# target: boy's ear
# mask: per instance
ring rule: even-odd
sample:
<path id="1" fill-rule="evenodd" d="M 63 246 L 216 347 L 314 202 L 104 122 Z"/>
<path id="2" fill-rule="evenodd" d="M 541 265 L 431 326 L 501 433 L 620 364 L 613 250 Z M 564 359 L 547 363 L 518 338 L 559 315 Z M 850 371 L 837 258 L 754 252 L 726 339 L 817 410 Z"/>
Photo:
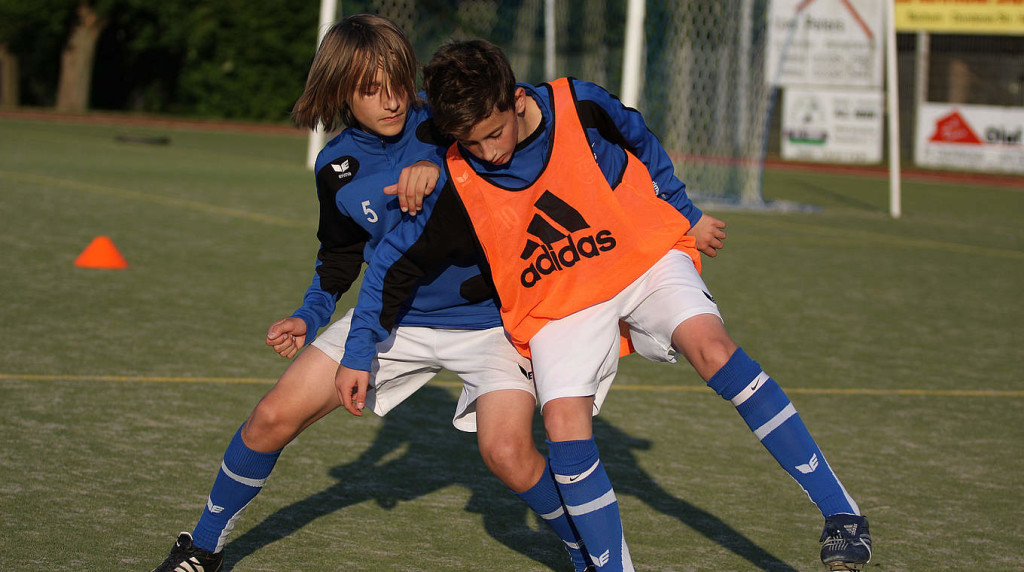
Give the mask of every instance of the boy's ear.
<path id="1" fill-rule="evenodd" d="M 525 113 L 526 103 L 526 94 L 525 89 L 521 87 L 517 87 L 514 93 L 514 107 L 516 115 L 521 115 Z"/>

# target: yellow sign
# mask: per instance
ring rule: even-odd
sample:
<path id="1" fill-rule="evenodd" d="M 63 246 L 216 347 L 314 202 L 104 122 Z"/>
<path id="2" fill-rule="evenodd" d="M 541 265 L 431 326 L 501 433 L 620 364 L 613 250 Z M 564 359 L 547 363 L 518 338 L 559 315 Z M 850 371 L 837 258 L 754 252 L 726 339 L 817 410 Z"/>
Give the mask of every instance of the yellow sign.
<path id="1" fill-rule="evenodd" d="M 1024 0 L 895 0 L 895 26 L 897 31 L 904 32 L 924 31 L 936 33 L 964 34 L 1013 35 L 1024 35 Z"/>

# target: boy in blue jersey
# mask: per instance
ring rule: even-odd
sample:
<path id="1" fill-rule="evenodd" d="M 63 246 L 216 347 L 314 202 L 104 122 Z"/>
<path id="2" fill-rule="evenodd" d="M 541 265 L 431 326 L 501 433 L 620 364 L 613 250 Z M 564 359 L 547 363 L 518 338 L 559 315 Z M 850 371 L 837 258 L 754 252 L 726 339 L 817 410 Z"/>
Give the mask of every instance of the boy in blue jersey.
<path id="1" fill-rule="evenodd" d="M 594 84 L 566 78 L 540 86 L 517 84 L 502 51 L 485 41 L 454 42 L 440 49 L 425 70 L 425 85 L 439 128 L 459 140 L 446 156 L 447 179 L 423 205 L 430 216 L 398 227 L 383 240 L 367 270 L 337 382 L 347 409 L 362 396 L 372 344 L 386 334 L 402 301 L 418 276 L 429 275 L 443 257 L 482 249 L 500 300 L 505 326 L 514 342 L 531 353 L 549 445 L 550 463 L 563 499 L 583 542 L 601 570 L 633 570 L 615 497 L 593 439 L 591 416 L 598 413 L 616 371 L 620 331 L 627 329 L 636 352 L 653 361 L 674 361 L 681 352 L 712 389 L 731 402 L 760 441 L 817 505 L 825 519 L 820 558 L 831 570 L 860 570 L 871 557 L 867 521 L 835 475 L 784 392 L 728 335 L 716 304 L 699 276 L 697 249 L 711 256 L 722 246 L 724 224 L 700 212 L 687 197 L 663 148 L 637 113 Z M 676 208 L 671 218 L 654 195 Z"/>
<path id="2" fill-rule="evenodd" d="M 298 311 L 270 327 L 265 342 L 284 358 L 299 355 L 259 403 L 229 443 L 205 508 L 192 534 L 183 531 L 158 571 L 197 570 L 216 572 L 223 564 L 226 539 L 249 502 L 261 491 L 283 448 L 303 430 L 342 404 L 334 382 L 349 328 L 350 314 L 332 324 L 318 337 L 315 333 L 329 322 L 339 296 L 349 288 L 385 233 L 398 225 L 405 211 L 414 214 L 437 180 L 444 150 L 428 110 L 415 95 L 416 60 L 413 49 L 399 28 L 386 19 L 364 14 L 347 18 L 329 29 L 314 59 L 304 91 L 292 111 L 298 126 L 347 127 L 324 147 L 315 162 L 320 211 L 318 237 L 321 242 L 312 282 Z M 586 569 L 585 558 L 561 502 L 545 458 L 534 447 L 531 428 L 536 401 L 529 360 L 518 354 L 505 336 L 490 287 L 480 272 L 478 257 L 449 258 L 433 274 L 418 283 L 386 341 L 375 347 L 373 386 L 363 403 L 383 416 L 445 367 L 465 381 L 453 423 L 460 430 L 478 432 L 479 449 L 489 469 L 548 523 L 562 539 L 577 571 Z M 384 188 L 401 195 L 401 202 L 385 195 Z"/>

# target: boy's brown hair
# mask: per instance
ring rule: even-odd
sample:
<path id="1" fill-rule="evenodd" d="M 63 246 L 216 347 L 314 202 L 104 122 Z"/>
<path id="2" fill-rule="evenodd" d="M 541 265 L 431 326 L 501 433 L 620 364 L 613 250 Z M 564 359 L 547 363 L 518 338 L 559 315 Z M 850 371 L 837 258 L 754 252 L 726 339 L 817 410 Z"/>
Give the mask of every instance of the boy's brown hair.
<path id="1" fill-rule="evenodd" d="M 428 100 L 433 110 L 435 122 L 442 132 L 458 137 L 466 135 L 476 124 L 490 116 L 495 110 L 506 111 L 513 107 L 516 82 L 510 63 L 500 48 L 484 40 L 453 41 L 438 49 L 424 70 L 424 85 Z"/>
<path id="2" fill-rule="evenodd" d="M 359 90 L 368 91 L 374 80 L 378 68 L 383 70 L 383 90 L 389 90 L 397 97 L 409 97 L 414 105 L 418 103 L 415 87 L 417 64 L 415 53 L 410 43 L 400 28 L 388 19 L 370 14 L 357 14 L 336 23 L 327 31 L 313 60 L 303 92 L 293 107 L 291 116 L 297 126 L 313 129 L 321 122 L 329 132 L 358 125 L 349 106 L 349 99 Z"/>

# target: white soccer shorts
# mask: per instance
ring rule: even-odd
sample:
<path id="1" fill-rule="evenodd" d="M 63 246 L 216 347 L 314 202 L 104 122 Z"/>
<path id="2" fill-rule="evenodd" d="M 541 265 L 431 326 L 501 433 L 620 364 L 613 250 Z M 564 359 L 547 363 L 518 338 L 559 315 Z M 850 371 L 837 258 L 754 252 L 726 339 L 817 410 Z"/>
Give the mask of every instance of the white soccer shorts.
<path id="1" fill-rule="evenodd" d="M 482 395 L 496 390 L 513 389 L 525 391 L 536 397 L 531 362 L 516 351 L 501 327 L 477 330 L 400 326 L 393 330 L 390 337 L 377 345 L 378 353 L 372 365 L 366 406 L 377 415 L 383 416 L 423 386 L 443 368 L 455 373 L 464 383 L 452 424 L 461 431 L 476 432 L 476 400 Z M 340 364 L 354 311 L 350 310 L 344 317 L 334 322 L 313 341 L 312 345 Z"/>
<path id="2" fill-rule="evenodd" d="M 689 318 L 703 314 L 713 314 L 722 319 L 718 308 L 689 256 L 678 250 L 672 250 L 640 277 L 613 298 L 547 324 L 530 341 L 538 397 L 542 408 L 550 400 L 563 397 L 594 396 L 594 416 L 599 413 L 617 370 L 620 349 L 619 328 L 620 320 L 627 326 L 636 352 L 651 361 L 676 362 L 676 355 L 670 338 L 677 326 Z"/>

